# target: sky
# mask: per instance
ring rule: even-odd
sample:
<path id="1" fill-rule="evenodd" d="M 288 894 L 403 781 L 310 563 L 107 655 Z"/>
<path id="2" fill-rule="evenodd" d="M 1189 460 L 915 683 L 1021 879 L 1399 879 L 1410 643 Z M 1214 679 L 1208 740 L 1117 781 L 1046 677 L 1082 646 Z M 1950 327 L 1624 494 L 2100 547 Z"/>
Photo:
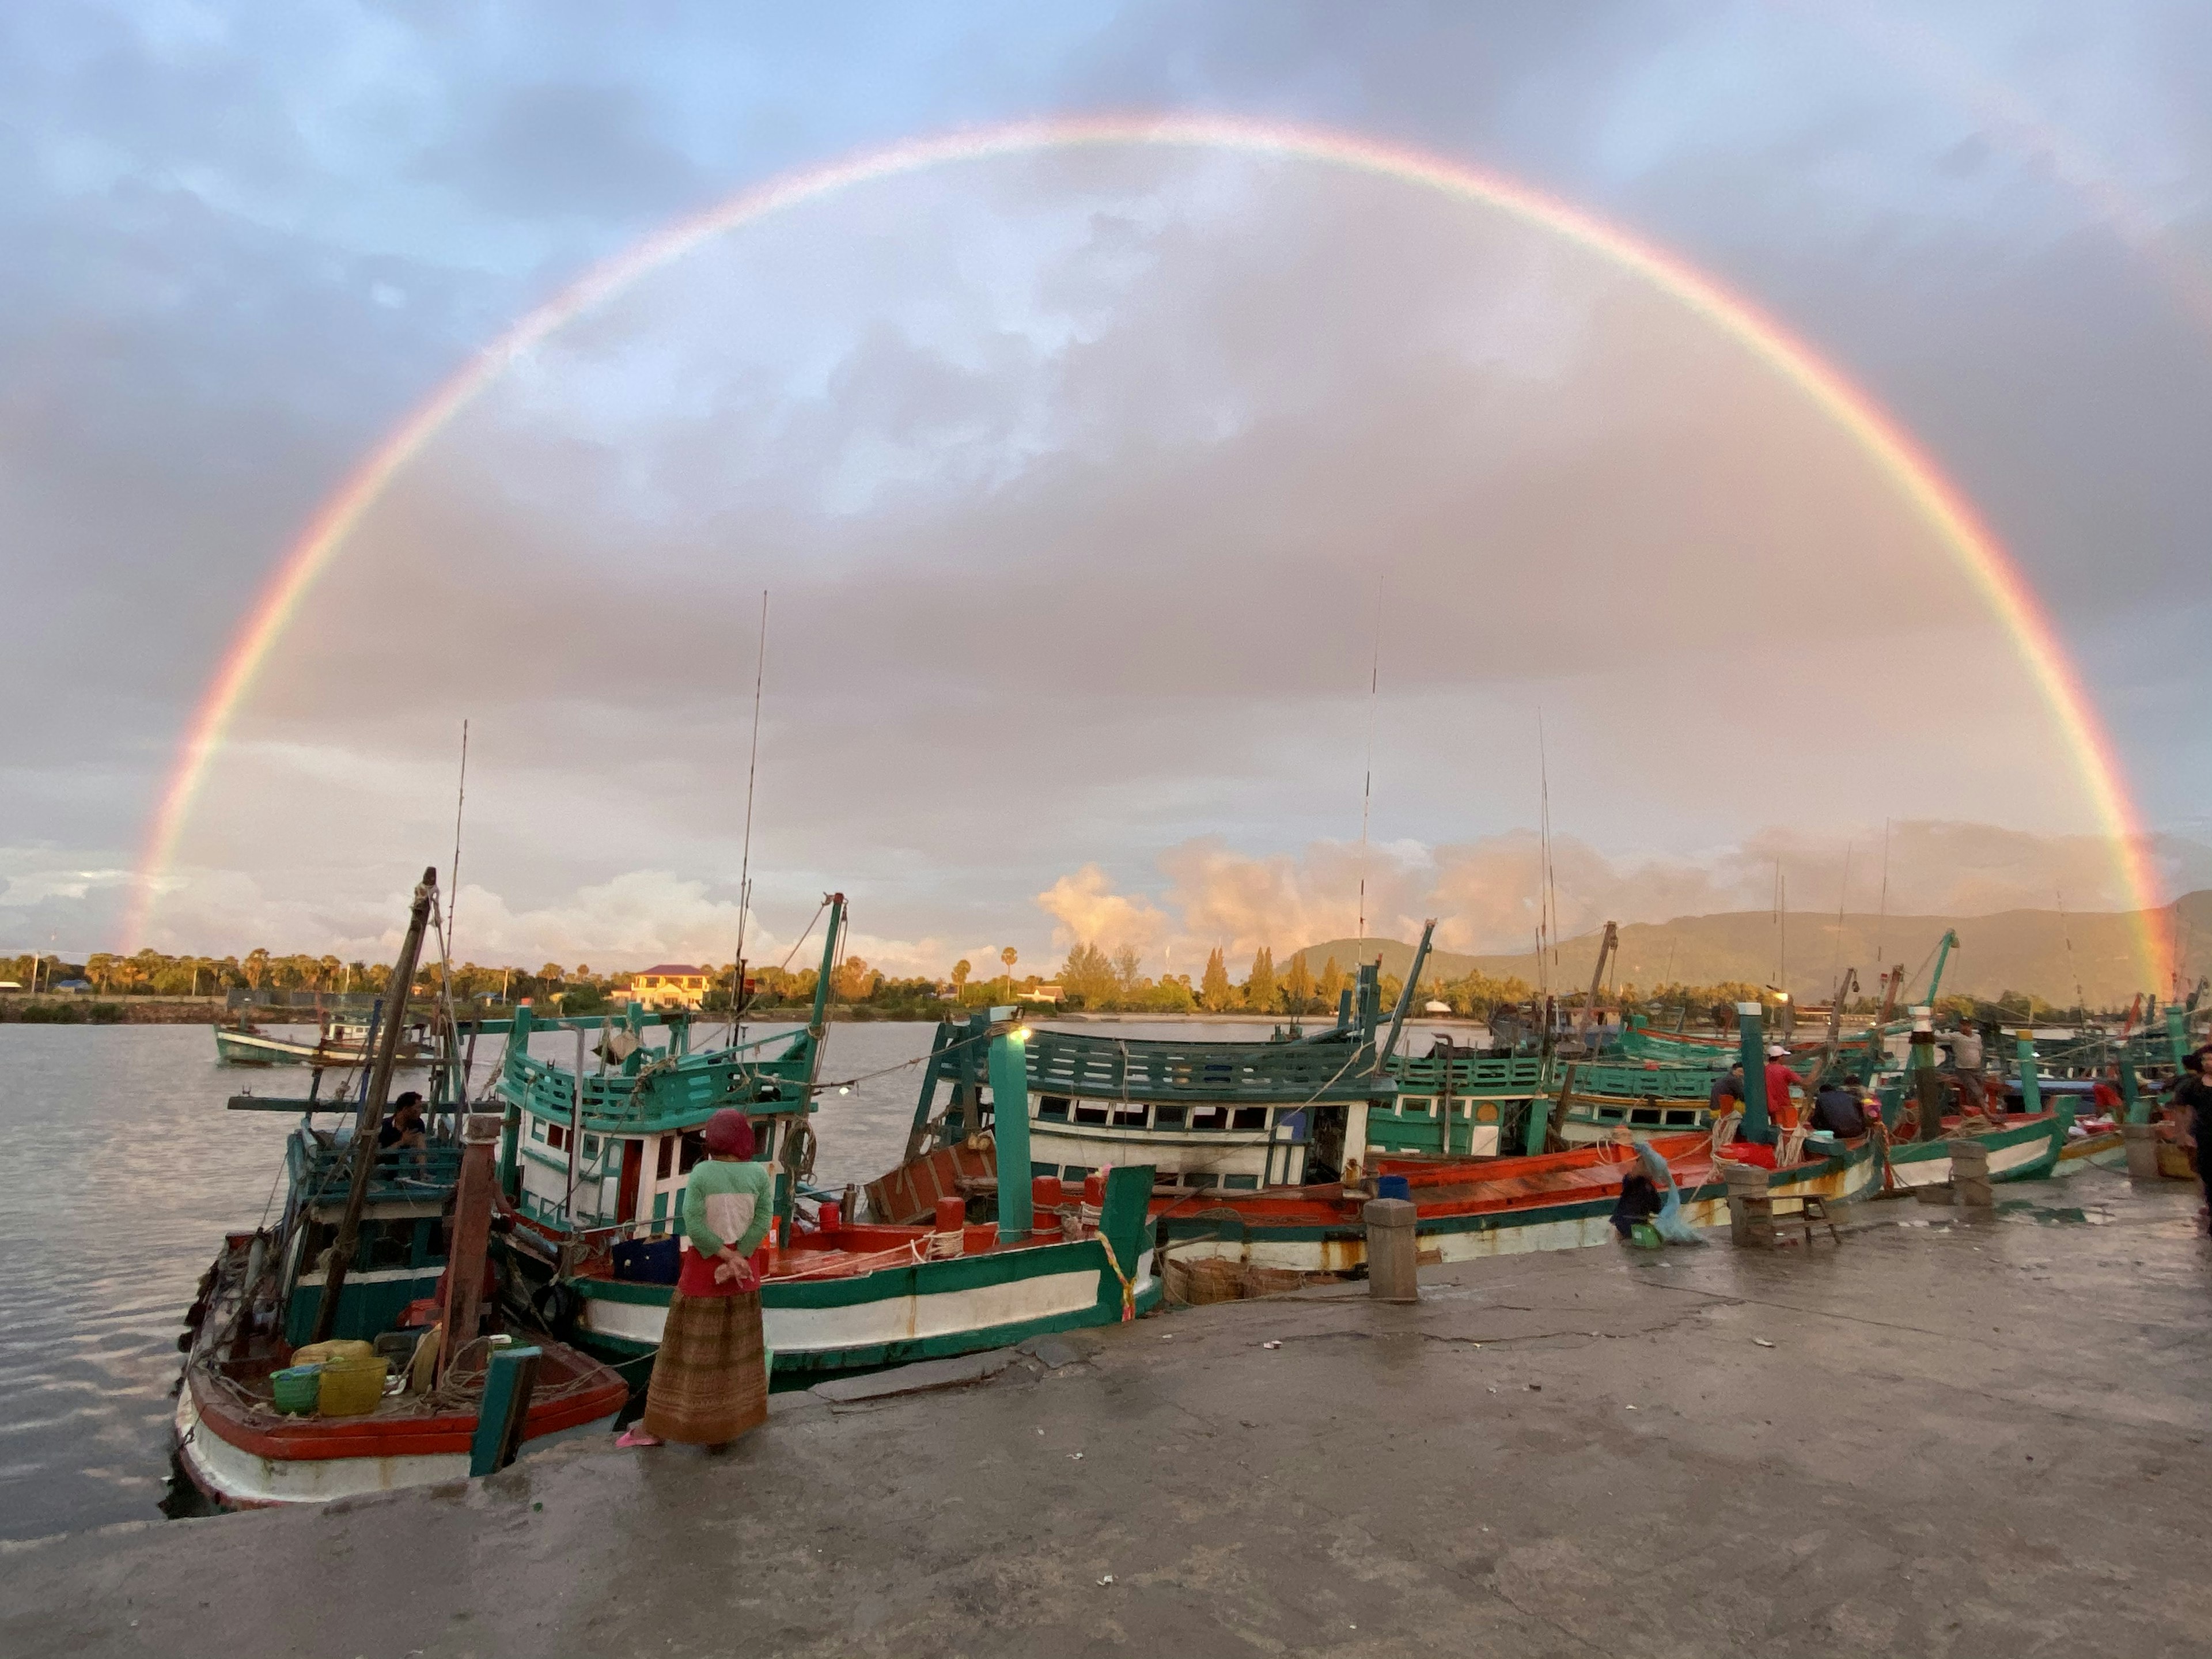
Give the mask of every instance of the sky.
<path id="1" fill-rule="evenodd" d="M 197 707 L 289 550 L 386 434 L 534 307 L 671 224 L 781 176 L 957 130 L 1112 113 L 1291 123 L 1413 149 L 1520 183 L 1670 253 L 1774 319 L 1872 398 L 1980 513 L 2039 594 L 2111 740 L 2164 896 L 2210 884 L 2212 226 L 2212 14 L 2193 4 L 1133 4 L 871 6 L 17 3 L 0 11 L 0 949 L 389 951 L 419 870 L 452 871 L 461 729 L 470 729 L 455 943 L 473 960 L 621 966 L 732 954 L 746 870 L 754 960 L 794 949 L 825 890 L 852 896 L 855 951 L 893 973 L 938 973 L 1009 945 L 1044 969 L 1078 941 L 1139 947 L 1152 973 L 1366 931 L 1498 951 L 1530 939 L 1547 807 L 1564 928 L 1771 904 L 1977 915 L 2013 907 L 2121 908 L 2131 896 L 2045 697 L 1938 533 L 1834 419 L 1705 316 L 1546 226 L 1395 178 L 1218 148 L 1123 143 L 949 162 L 799 200 L 650 270 L 513 358 L 379 490 L 267 652 L 155 866 L 147 851 Z"/>

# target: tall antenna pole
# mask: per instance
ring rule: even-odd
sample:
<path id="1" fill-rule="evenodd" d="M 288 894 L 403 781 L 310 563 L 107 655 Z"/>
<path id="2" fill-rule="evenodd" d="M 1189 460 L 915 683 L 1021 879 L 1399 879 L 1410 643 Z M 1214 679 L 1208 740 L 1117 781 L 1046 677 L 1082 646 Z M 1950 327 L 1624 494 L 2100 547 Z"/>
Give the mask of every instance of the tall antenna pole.
<path id="1" fill-rule="evenodd" d="M 1778 986 L 1787 995 L 1786 969 L 1787 960 L 1786 875 L 1778 857 L 1777 863 L 1777 919 L 1778 938 Z"/>
<path id="2" fill-rule="evenodd" d="M 457 910 L 460 890 L 459 876 L 463 812 L 465 800 L 465 777 L 468 750 L 469 720 L 465 717 L 461 734 L 459 774 L 457 799 L 453 856 L 449 870 L 450 890 L 446 908 L 445 920 L 446 947 L 449 956 L 453 953 L 457 935 Z"/>
<path id="3" fill-rule="evenodd" d="M 1370 690 L 1363 799 L 1358 908 L 1358 939 L 1364 944 L 1366 919 L 1365 899 L 1369 870 L 1369 830 L 1371 805 L 1372 758 L 1379 685 L 1379 654 L 1382 618 L 1382 579 L 1378 574 L 1377 581 L 1373 648 L 1370 664 Z"/>
<path id="4" fill-rule="evenodd" d="M 1878 963 L 1885 959 L 1884 948 L 1884 935 L 1886 932 L 1887 907 L 1889 887 L 1889 858 L 1892 821 L 1886 817 L 1883 840 L 1883 849 L 1880 913 L 1878 920 L 1875 957 Z"/>
<path id="5" fill-rule="evenodd" d="M 1843 941 L 1853 844 L 1847 841 L 1841 888 L 1839 894 L 1834 962 L 1832 966 L 1832 978 L 1839 987 L 1842 965 Z"/>
<path id="6" fill-rule="evenodd" d="M 2070 976 L 2074 979 L 2076 991 L 2076 1024 L 2081 1024 L 2086 1018 L 2086 997 L 2075 963 L 2070 933 L 2070 926 L 2063 903 L 2063 891 L 2055 890 L 2055 896 L 2062 925 L 2062 932 Z"/>
<path id="7" fill-rule="evenodd" d="M 740 1017 L 744 994 L 743 969 L 745 933 L 750 898 L 750 846 L 757 780 L 758 738 L 761 720 L 769 592 L 763 589 L 756 667 L 756 691 L 749 757 L 747 799 L 741 854 L 740 909 L 732 990 L 730 1040 L 732 1044 L 741 1039 Z"/>
<path id="8" fill-rule="evenodd" d="M 1553 967 L 1557 967 L 1558 953 L 1556 893 L 1551 838 L 1551 823 L 1548 803 L 1547 745 L 1540 703 L 1538 708 L 1540 755 L 1540 926 L 1539 932 L 1540 978 L 1544 973 L 1542 959 L 1545 939 L 1549 941 Z"/>

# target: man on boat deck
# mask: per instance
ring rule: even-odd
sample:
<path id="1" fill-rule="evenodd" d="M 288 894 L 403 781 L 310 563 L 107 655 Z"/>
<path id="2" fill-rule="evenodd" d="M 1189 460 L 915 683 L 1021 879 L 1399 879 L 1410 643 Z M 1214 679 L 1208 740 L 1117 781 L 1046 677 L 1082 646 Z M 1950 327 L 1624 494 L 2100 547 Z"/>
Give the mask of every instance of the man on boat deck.
<path id="1" fill-rule="evenodd" d="M 379 1127 L 379 1150 L 406 1149 L 421 1150 L 426 1143 L 422 1097 L 417 1091 L 409 1091 L 402 1093 L 395 1102 L 393 1112 Z"/>
<path id="2" fill-rule="evenodd" d="M 1982 1034 L 1969 1018 L 1962 1017 L 1958 1031 L 1938 1039 L 1951 1048 L 1954 1076 L 1959 1090 L 1962 1111 L 1972 1114 L 1984 1111 L 1986 1103 L 1984 1072 L 1984 1058 Z"/>
<path id="3" fill-rule="evenodd" d="M 1846 1075 L 1839 1081 L 1826 1082 L 1817 1092 L 1813 1126 L 1843 1139 L 1857 1139 L 1869 1132 L 1861 1081 L 1856 1075 Z"/>
<path id="4" fill-rule="evenodd" d="M 1741 1112 L 1744 1098 L 1742 1063 L 1739 1060 L 1714 1082 L 1709 1092 L 1709 1110 L 1716 1122 L 1732 1110 Z"/>

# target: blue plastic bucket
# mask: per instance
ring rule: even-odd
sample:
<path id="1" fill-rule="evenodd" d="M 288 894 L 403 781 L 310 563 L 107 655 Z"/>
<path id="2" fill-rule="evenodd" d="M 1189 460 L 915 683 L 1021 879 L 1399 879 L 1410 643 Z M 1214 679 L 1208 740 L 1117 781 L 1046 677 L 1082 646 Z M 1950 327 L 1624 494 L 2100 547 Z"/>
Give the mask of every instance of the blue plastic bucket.
<path id="1" fill-rule="evenodd" d="M 277 1370 L 270 1376 L 273 1402 L 278 1411 L 286 1414 L 313 1415 L 318 1410 L 322 1367 L 317 1364 Z"/>
<path id="2" fill-rule="evenodd" d="M 1410 1179 L 1405 1175 L 1385 1174 L 1378 1177 L 1376 1189 L 1377 1198 L 1383 1199 L 1410 1200 Z"/>

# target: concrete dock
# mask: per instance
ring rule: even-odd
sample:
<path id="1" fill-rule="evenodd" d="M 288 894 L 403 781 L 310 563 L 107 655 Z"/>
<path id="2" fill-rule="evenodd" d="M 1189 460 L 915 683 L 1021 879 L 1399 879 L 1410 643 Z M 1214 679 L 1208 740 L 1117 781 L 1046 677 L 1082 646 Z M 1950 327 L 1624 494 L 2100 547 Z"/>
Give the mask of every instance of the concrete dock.
<path id="1" fill-rule="evenodd" d="M 2191 1235 L 2196 1190 L 2089 1175 L 1999 1191 L 2014 1209 L 1980 1226 L 1913 1203 L 1869 1206 L 1839 1249 L 1591 1249 L 1424 1271 L 1419 1305 L 1376 1306 L 1355 1285 L 1192 1310 L 1041 1345 L 964 1387 L 875 1397 L 779 1396 L 768 1426 L 726 1454 L 565 1447 L 483 1482 L 298 1511 L 107 1530 L 0 1553 L 0 1651 L 9 1655 L 461 1656 L 1299 1654 L 2148 1656 L 2211 1651 L 2212 1249 Z"/>

